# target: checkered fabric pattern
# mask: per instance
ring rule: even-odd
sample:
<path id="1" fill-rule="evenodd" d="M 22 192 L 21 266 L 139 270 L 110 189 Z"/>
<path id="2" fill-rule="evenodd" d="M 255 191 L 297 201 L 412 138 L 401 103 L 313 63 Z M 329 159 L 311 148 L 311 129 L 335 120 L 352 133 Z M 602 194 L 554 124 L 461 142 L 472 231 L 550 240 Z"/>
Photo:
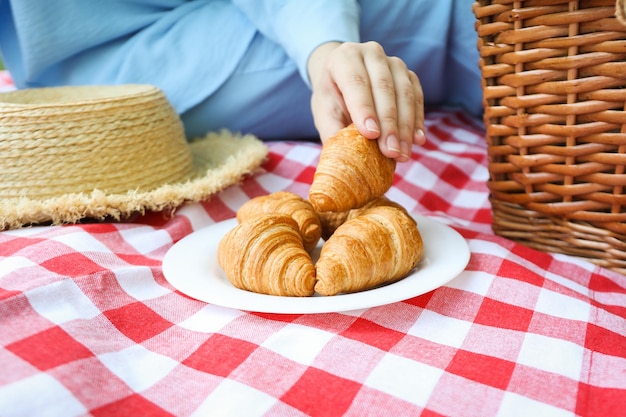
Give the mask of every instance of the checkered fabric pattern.
<path id="1" fill-rule="evenodd" d="M 206 226 L 233 217 L 238 207 L 252 197 L 281 190 L 307 194 L 320 152 L 318 143 L 269 142 L 270 155 L 261 172 L 205 202 L 184 206 L 172 216 L 152 212 L 128 222 L 30 228 L 0 233 L 0 416 L 319 416 L 618 416 L 626 414 L 626 277 L 576 258 L 539 252 L 492 234 L 487 187 L 487 158 L 481 125 L 458 111 L 435 111 L 427 115 L 427 145 L 414 148 L 411 162 L 399 164 L 389 197 L 416 213 L 446 223 L 461 233 L 471 248 L 471 258 L 466 270 L 448 284 L 429 293 L 392 304 L 356 311 L 322 314 L 266 314 L 229 309 L 191 299 L 175 290 L 164 278 L 160 264 L 167 250 L 183 237 Z"/>

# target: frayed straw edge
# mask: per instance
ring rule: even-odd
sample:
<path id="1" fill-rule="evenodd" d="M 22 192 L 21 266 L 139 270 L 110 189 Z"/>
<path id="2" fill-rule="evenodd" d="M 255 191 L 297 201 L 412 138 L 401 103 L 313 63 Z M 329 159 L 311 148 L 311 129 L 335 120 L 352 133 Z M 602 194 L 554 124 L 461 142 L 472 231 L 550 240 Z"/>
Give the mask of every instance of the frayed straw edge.
<path id="1" fill-rule="evenodd" d="M 74 193 L 42 200 L 35 200 L 27 198 L 7 199 L 0 202 L 0 230 L 14 229 L 29 225 L 47 223 L 55 225 L 76 223 L 83 219 L 104 220 L 108 218 L 118 220 L 138 213 L 142 214 L 148 211 L 161 211 L 175 208 L 185 203 L 202 201 L 230 186 L 242 180 L 244 176 L 252 174 L 261 165 L 268 153 L 267 147 L 260 141 L 252 136 L 229 139 L 239 141 L 239 149 L 225 159 L 221 165 L 207 170 L 206 175 L 183 183 L 164 185 L 154 190 L 143 192 L 132 190 L 124 194 L 107 194 L 99 189 L 88 193 Z"/>

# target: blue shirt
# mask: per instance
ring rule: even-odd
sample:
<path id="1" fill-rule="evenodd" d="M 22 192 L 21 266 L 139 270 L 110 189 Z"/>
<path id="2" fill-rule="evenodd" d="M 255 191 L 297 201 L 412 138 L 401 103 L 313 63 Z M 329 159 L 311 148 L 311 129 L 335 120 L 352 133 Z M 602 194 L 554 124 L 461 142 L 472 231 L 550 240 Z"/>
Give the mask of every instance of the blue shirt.
<path id="1" fill-rule="evenodd" d="M 19 88 L 59 85 L 132 83 L 152 83 L 163 89 L 178 112 L 184 112 L 216 91 L 230 76 L 258 32 L 281 45 L 292 60 L 307 84 L 306 62 L 314 47 L 328 41 L 359 41 L 359 6 L 356 0 L 187 0 L 70 0 L 56 1 L 34 0 L 0 0 L 0 50 L 4 62 Z"/>

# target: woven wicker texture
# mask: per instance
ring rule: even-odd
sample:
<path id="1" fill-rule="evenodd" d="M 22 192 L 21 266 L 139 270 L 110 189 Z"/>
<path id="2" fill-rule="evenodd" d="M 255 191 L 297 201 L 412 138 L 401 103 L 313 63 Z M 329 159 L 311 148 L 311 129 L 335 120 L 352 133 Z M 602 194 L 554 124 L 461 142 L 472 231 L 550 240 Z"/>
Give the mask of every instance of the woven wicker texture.
<path id="1" fill-rule="evenodd" d="M 542 250 L 586 257 L 600 265 L 626 274 L 626 53 L 626 28 L 615 15 L 623 3 L 616 5 L 615 0 L 566 1 L 562 0 L 494 1 L 481 0 L 474 3 L 479 39 L 485 108 L 485 121 L 490 160 L 489 167 L 494 229 L 496 233 Z"/>

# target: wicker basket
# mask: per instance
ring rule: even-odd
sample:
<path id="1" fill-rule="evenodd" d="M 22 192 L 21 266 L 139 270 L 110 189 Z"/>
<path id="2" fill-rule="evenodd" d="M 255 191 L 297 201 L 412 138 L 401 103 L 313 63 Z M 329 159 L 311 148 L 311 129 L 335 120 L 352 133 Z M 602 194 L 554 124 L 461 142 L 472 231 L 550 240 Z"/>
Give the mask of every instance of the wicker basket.
<path id="1" fill-rule="evenodd" d="M 491 200 L 494 233 L 541 250 L 585 257 L 599 265 L 626 274 L 626 26 L 623 20 L 623 1 L 605 0 L 570 1 L 564 0 L 481 0 L 474 3 L 483 78 L 486 134 L 488 144 Z"/>

